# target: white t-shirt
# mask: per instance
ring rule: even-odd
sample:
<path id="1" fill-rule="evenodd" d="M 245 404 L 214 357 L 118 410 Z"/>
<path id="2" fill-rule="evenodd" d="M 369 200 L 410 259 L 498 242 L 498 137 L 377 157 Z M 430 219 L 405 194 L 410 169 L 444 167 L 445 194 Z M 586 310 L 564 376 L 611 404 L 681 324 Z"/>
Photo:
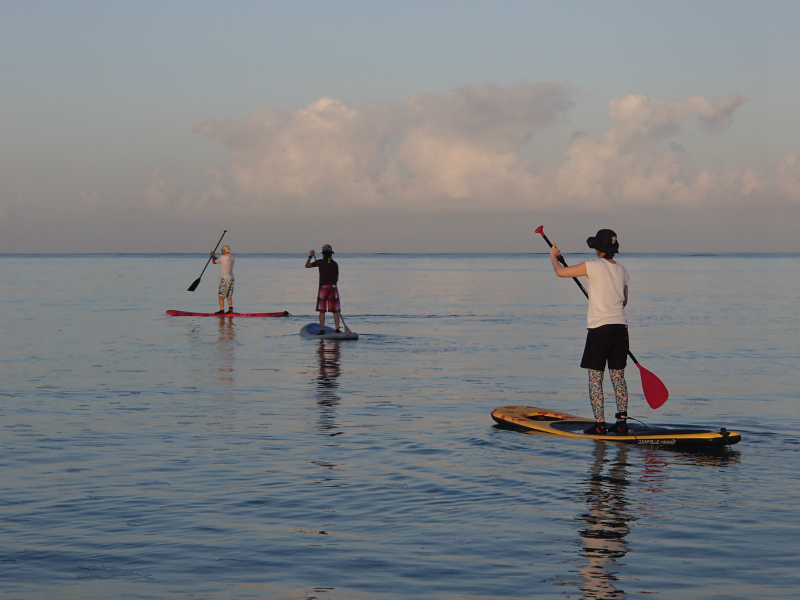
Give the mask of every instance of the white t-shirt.
<path id="1" fill-rule="evenodd" d="M 613 263 L 601 258 L 586 261 L 588 281 L 589 306 L 587 316 L 588 328 L 592 329 L 609 324 L 627 324 L 627 319 L 624 313 L 625 288 L 629 283 L 629 277 L 625 268 L 620 263 Z"/>
<path id="2" fill-rule="evenodd" d="M 234 262 L 234 258 L 232 254 L 223 254 L 217 258 L 216 262 L 220 265 L 220 277 L 223 279 L 227 278 L 234 279 L 233 270 Z"/>

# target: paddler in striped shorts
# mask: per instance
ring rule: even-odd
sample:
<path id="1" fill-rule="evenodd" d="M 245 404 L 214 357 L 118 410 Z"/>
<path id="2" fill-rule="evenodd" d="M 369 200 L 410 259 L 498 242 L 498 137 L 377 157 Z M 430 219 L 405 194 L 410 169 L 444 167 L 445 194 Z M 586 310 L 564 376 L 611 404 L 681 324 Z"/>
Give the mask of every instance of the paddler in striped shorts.
<path id="1" fill-rule="evenodd" d="M 234 258 L 228 245 L 224 245 L 221 250 L 221 256 L 217 257 L 214 251 L 211 252 L 212 263 L 220 265 L 220 282 L 218 290 L 218 297 L 220 310 L 214 314 L 219 315 L 225 314 L 224 307 L 225 298 L 227 298 L 229 310 L 227 311 L 229 314 L 234 312 L 232 297 L 233 297 L 234 281 L 233 269 L 234 263 Z"/>
<path id="2" fill-rule="evenodd" d="M 340 332 L 339 318 L 340 308 L 340 302 L 337 285 L 339 273 L 338 264 L 331 258 L 334 253 L 331 245 L 325 244 L 322 249 L 323 259 L 313 260 L 316 252 L 312 249 L 309 254 L 305 267 L 310 268 L 317 267 L 319 271 L 319 284 L 316 309 L 319 313 L 320 330 L 319 335 L 323 335 L 325 331 L 325 312 L 333 312 L 336 333 Z"/>

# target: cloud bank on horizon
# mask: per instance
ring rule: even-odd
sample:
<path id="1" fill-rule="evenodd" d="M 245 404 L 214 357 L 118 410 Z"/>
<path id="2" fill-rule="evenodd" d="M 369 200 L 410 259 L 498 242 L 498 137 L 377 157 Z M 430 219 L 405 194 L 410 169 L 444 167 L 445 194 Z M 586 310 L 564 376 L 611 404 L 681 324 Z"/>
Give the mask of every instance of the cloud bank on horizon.
<path id="1" fill-rule="evenodd" d="M 737 93 L 715 98 L 699 96 L 669 101 L 632 94 L 610 101 L 608 130 L 599 137 L 576 131 L 558 159 L 546 165 L 527 156 L 526 149 L 543 130 L 567 119 L 580 91 L 570 83 L 519 83 L 510 87 L 478 82 L 441 94 L 419 93 L 401 102 L 347 103 L 326 96 L 301 109 L 257 108 L 242 118 L 223 121 L 209 119 L 196 123 L 194 130 L 225 147 L 230 154 L 231 165 L 210 169 L 208 188 L 192 193 L 173 189 L 157 172 L 143 196 L 150 207 L 159 210 L 190 206 L 196 210 L 225 202 L 228 209 L 243 214 L 309 214 L 332 207 L 344 210 L 503 210 L 540 209 L 558 205 L 572 208 L 606 206 L 693 206 L 717 204 L 732 207 L 759 203 L 800 204 L 800 158 L 795 154 L 784 157 L 766 173 L 741 164 L 721 171 L 696 163 L 676 140 L 692 124 L 709 135 L 719 135 L 733 124 L 735 111 L 748 100 Z"/>
<path id="2" fill-rule="evenodd" d="M 390 233 L 392 228 L 380 219 L 405 218 L 407 223 L 418 223 L 434 214 L 439 219 L 505 215 L 506 223 L 515 221 L 513 215 L 544 213 L 599 214 L 617 210 L 615 219 L 633 211 L 662 209 L 688 224 L 704 211 L 708 223 L 713 223 L 713 212 L 745 215 L 747 210 L 772 208 L 782 224 L 800 208 L 800 156 L 791 153 L 761 170 L 742 164 L 715 169 L 687 150 L 681 143 L 688 129 L 693 135 L 720 136 L 733 126 L 736 112 L 748 99 L 735 93 L 715 98 L 696 96 L 670 101 L 632 94 L 609 101 L 607 130 L 598 135 L 577 131 L 547 160 L 534 150 L 547 129 L 567 125 L 582 92 L 571 83 L 521 83 L 507 86 L 477 82 L 443 94 L 419 93 L 402 101 L 346 102 L 326 96 L 301 109 L 256 108 L 241 118 L 226 120 L 205 119 L 194 124 L 194 131 L 226 149 L 231 163 L 208 168 L 207 179 L 193 190 L 175 183 L 157 171 L 125 196 L 106 197 L 98 189 L 85 189 L 50 206 L 45 213 L 26 197 L 0 208 L 5 243 L 19 251 L 19 240 L 55 251 L 72 251 L 73 246 L 53 246 L 24 231 L 27 224 L 53 222 L 61 229 L 74 228 L 71 239 L 107 229 L 105 245 L 139 247 L 134 230 L 158 244 L 153 222 L 176 232 L 186 221 L 239 223 L 278 222 L 293 228 L 309 217 L 346 214 L 362 222 Z M 187 233 L 174 237 L 173 249 L 184 246 Z M 420 247 L 439 248 L 430 240 L 420 240 Z M 282 248 L 293 238 L 282 231 Z M 372 248 L 378 234 L 363 243 Z M 484 248 L 503 247 L 482 241 Z M 739 227 L 750 221 L 744 216 Z"/>

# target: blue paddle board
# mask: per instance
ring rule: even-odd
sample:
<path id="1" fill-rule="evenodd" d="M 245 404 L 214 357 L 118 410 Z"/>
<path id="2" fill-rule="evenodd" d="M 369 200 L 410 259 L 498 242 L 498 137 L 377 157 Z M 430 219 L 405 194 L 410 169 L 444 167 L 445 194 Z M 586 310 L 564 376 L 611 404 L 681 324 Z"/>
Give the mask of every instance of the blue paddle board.
<path id="1" fill-rule="evenodd" d="M 325 332 L 320 335 L 320 327 L 319 323 L 310 323 L 301 328 L 300 335 L 305 339 L 341 340 L 357 340 L 359 336 L 357 333 L 350 331 L 346 329 L 338 333 L 332 328 L 328 326 L 325 327 Z"/>

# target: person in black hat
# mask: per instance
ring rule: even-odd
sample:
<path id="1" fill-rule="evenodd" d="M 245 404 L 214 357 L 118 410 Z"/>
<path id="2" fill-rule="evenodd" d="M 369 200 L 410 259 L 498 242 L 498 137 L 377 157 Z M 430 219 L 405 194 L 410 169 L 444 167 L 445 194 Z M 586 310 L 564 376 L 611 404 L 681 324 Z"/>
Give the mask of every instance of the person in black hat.
<path id="1" fill-rule="evenodd" d="M 629 276 L 625 268 L 613 259 L 619 251 L 619 243 L 616 233 L 609 229 L 600 229 L 595 236 L 587 239 L 587 245 L 595 251 L 598 258 L 565 268 L 557 261 L 562 252 L 553 244 L 550 253 L 553 268 L 559 277 L 570 278 L 584 276 L 588 278 L 589 306 L 587 316 L 588 331 L 581 366 L 589 371 L 589 394 L 595 420 L 595 424 L 583 433 L 603 434 L 607 432 L 604 413 L 603 378 L 607 363 L 617 405 L 616 422 L 608 431 L 612 433 L 627 433 L 627 415 L 628 395 L 624 372 L 627 362 L 629 343 L 627 321 L 624 309 L 628 301 Z"/>
<path id="2" fill-rule="evenodd" d="M 323 258 L 311 261 L 315 255 L 315 250 L 310 251 L 305 267 L 310 268 L 317 267 L 319 271 L 319 285 L 316 309 L 319 313 L 320 330 L 319 335 L 323 335 L 325 331 L 325 311 L 333 313 L 336 333 L 340 333 L 339 319 L 340 307 L 340 301 L 337 287 L 339 272 L 338 264 L 331 258 L 334 253 L 331 245 L 325 244 L 322 249 Z"/>

